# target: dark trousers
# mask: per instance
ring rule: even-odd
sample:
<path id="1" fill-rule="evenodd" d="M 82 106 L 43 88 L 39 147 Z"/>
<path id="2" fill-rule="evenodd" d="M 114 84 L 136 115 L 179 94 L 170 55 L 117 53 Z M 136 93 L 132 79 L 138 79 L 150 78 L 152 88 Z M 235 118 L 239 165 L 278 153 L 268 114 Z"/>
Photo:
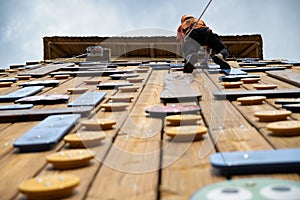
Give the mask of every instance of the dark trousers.
<path id="1" fill-rule="evenodd" d="M 188 38 L 186 38 L 182 46 L 182 50 L 185 58 L 189 55 L 195 53 L 197 53 L 201 47 L 202 46 L 208 46 L 215 54 L 222 53 L 224 60 L 227 56 L 228 58 L 229 53 L 227 48 L 223 43 L 218 35 L 214 33 L 208 28 L 197 28 L 199 29 L 194 29 L 190 34 Z"/>

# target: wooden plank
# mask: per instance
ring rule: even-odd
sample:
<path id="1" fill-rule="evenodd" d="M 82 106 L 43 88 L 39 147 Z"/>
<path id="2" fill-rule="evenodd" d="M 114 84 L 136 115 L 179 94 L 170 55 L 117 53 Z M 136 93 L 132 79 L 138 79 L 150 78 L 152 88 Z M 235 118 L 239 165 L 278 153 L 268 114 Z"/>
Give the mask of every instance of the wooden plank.
<path id="1" fill-rule="evenodd" d="M 88 188 L 91 183 L 96 175 L 100 165 L 102 164 L 98 161 L 100 161 L 104 158 L 106 154 L 108 149 L 110 148 L 113 136 L 114 136 L 119 129 L 116 125 L 116 128 L 109 130 L 104 131 L 105 135 L 106 133 L 107 139 L 103 141 L 102 141 L 100 145 L 93 147 L 89 147 L 88 150 L 95 152 L 96 156 L 96 158 L 92 160 L 90 164 L 86 167 L 71 169 L 64 171 L 57 170 L 53 168 L 51 164 L 44 165 L 38 172 L 35 176 L 41 176 L 54 174 L 61 173 L 66 173 L 75 175 L 79 177 L 80 179 L 80 185 L 76 188 L 76 192 L 75 195 L 71 196 L 70 199 L 83 199 L 85 196 Z M 110 118 L 111 113 L 99 112 L 97 117 L 101 119 L 108 118 Z M 76 134 L 78 131 L 83 130 L 81 126 L 79 129 L 79 124 L 78 124 L 76 129 L 71 131 L 70 134 Z M 64 147 L 60 149 L 56 149 L 56 151 L 68 150 L 69 146 L 64 144 Z M 23 195 L 18 195 L 18 199 L 24 198 L 23 197 Z M 50 155 L 51 151 L 47 154 Z"/>
<path id="2" fill-rule="evenodd" d="M 127 73 L 125 74 L 115 74 L 109 75 L 110 78 L 114 80 L 124 80 L 128 78 L 132 78 L 140 76 L 137 74 L 133 73 L 127 74 Z"/>
<path id="3" fill-rule="evenodd" d="M 209 135 L 207 133 L 202 140 L 191 142 L 172 142 L 165 134 L 163 138 L 162 167 L 161 178 L 160 195 L 160 199 L 189 199 L 192 194 L 199 188 L 203 187 L 207 184 L 211 184 L 220 181 L 224 180 L 224 178 L 215 176 L 211 173 L 211 169 L 210 165 L 209 156 L 215 152 L 214 145 L 211 140 Z"/>
<path id="4" fill-rule="evenodd" d="M 257 75 L 227 75 L 225 76 L 220 76 L 219 79 L 220 81 L 227 82 L 234 82 L 239 81 L 244 78 L 259 78 L 259 76 Z"/>
<path id="5" fill-rule="evenodd" d="M 41 92 L 44 87 L 45 86 L 34 86 L 30 87 L 22 88 L 9 94 L 0 96 L 0 101 L 3 102 L 9 102 L 14 101 L 18 99 L 32 95 Z"/>
<path id="6" fill-rule="evenodd" d="M 232 68 L 228 69 L 221 69 L 220 72 L 221 74 L 221 72 L 228 76 L 233 75 L 247 75 L 248 73 L 241 68 Z"/>
<path id="7" fill-rule="evenodd" d="M 72 107 L 91 106 L 95 107 L 96 106 L 103 100 L 106 95 L 106 93 L 104 92 L 86 92 L 73 101 L 68 104 L 68 107 Z"/>
<path id="8" fill-rule="evenodd" d="M 37 86 L 53 87 L 55 87 L 61 82 L 57 80 L 37 80 L 39 81 L 34 81 L 24 82 L 18 85 L 22 87 Z"/>
<path id="9" fill-rule="evenodd" d="M 152 125 L 146 127 L 147 129 L 142 130 L 141 135 L 137 136 L 134 132 L 129 136 L 124 132 L 122 131 L 114 143 L 106 159 L 102 163 L 106 166 L 102 166 L 94 182 L 88 195 L 87 199 L 111 198 L 116 199 L 122 198 L 123 199 L 155 199 L 157 195 L 158 179 L 159 160 L 160 146 L 160 129 L 157 134 L 154 130 L 150 133 L 155 135 L 151 137 L 147 136 L 149 129 L 155 128 L 155 129 L 160 127 L 159 123 L 154 123 L 148 118 L 143 118 L 147 121 L 136 120 L 141 119 L 140 117 L 136 118 L 128 117 L 138 123 L 146 122 L 152 124 Z M 111 185 L 107 184 L 109 182 L 114 182 L 115 184 Z M 120 192 L 115 192 L 117 190 Z"/>
<path id="10" fill-rule="evenodd" d="M 246 90 L 226 91 L 220 91 L 214 92 L 214 96 L 218 99 L 236 100 L 236 99 L 240 97 L 251 96 L 265 96 L 269 98 L 278 98 L 280 97 L 285 98 L 300 97 L 300 89 L 296 88 L 298 89 L 291 89 L 271 90 Z"/>
<path id="11" fill-rule="evenodd" d="M 267 104 L 257 105 L 245 106 L 241 106 L 238 102 L 234 101 L 233 104 L 239 111 L 250 124 L 251 125 L 261 132 L 262 136 L 268 139 L 266 140 L 271 143 L 273 147 L 279 148 L 283 148 L 284 146 L 288 146 L 288 143 L 291 143 L 292 147 L 296 147 L 297 142 L 293 142 L 292 139 L 290 141 L 282 142 L 287 139 L 281 139 L 277 138 L 278 144 L 282 144 L 280 145 L 276 145 L 276 139 L 273 137 L 268 137 L 269 133 L 265 134 L 264 133 L 261 129 L 261 128 L 265 127 L 267 123 L 263 122 L 258 122 L 256 117 L 254 117 L 254 112 L 261 110 L 270 110 L 274 109 L 274 107 Z M 273 81 L 261 74 L 262 80 L 266 83 L 273 83 L 278 84 L 278 82 L 270 82 Z M 287 84 L 282 83 L 282 87 L 287 89 L 289 85 Z M 252 89 L 247 83 L 244 87 Z M 260 94 L 265 96 L 264 92 Z"/>
<path id="12" fill-rule="evenodd" d="M 66 115 L 62 115 L 50 116 L 45 119 L 37 125 L 23 135 L 14 142 L 14 147 L 18 148 L 22 152 L 31 152 L 48 150 L 54 147 L 62 138 L 74 125 L 81 115 L 71 114 Z"/>
<path id="13" fill-rule="evenodd" d="M 192 75 L 188 75 L 181 73 L 174 73 L 170 74 L 166 74 L 164 78 L 164 87 L 162 92 L 161 93 L 160 98 L 164 103 L 165 104 L 169 103 L 186 102 L 194 102 L 198 103 L 202 95 L 201 94 L 198 88 L 198 86 L 194 80 L 194 78 Z"/>
<path id="14" fill-rule="evenodd" d="M 162 79 L 164 75 L 159 72 L 153 72 L 151 77 L 145 88 L 137 101 L 133 112 L 131 112 L 124 124 L 125 125 L 121 127 L 120 132 L 116 138 L 111 150 L 103 162 L 104 166 L 102 166 L 88 194 L 86 199 L 109 199 L 107 198 L 116 199 L 154 199 L 157 197 L 158 179 L 159 160 L 160 152 L 160 136 L 162 123 L 160 119 L 145 118 L 144 107 L 140 105 L 159 103 L 159 95 L 154 98 L 142 98 L 142 96 L 148 97 L 147 96 L 160 93 L 161 86 L 157 85 L 152 85 L 152 76 L 156 81 L 157 78 Z M 114 182 L 115 184 L 111 185 L 107 184 L 107 182 Z"/>
<path id="15" fill-rule="evenodd" d="M 9 126 L 1 131 L 1 139 L 3 139 L 4 145 L 0 152 L 1 156 L 1 163 L 3 160 L 4 164 L 0 166 L 0 170 L 2 174 L 5 174 L 4 181 L 1 181 L 0 185 L 5 185 L 4 182 L 10 186 L 9 188 L 5 187 L 0 191 L 7 199 L 11 199 L 18 194 L 17 187 L 20 182 L 29 178 L 31 178 L 39 174 L 39 173 L 46 165 L 46 156 L 61 149 L 65 143 L 61 142 L 57 145 L 55 149 L 46 152 L 38 153 L 29 153 L 19 154 L 12 148 L 12 144 L 15 139 L 19 137 L 39 122 L 30 121 L 32 122 L 21 122 L 15 123 Z M 88 79 L 88 77 L 78 77 L 80 78 L 69 79 L 63 82 L 59 87 L 50 89 L 44 93 L 46 94 L 65 93 L 67 92 L 66 88 L 79 86 L 82 85 L 84 80 Z M 63 109 L 67 105 L 62 104 L 58 104 L 60 105 L 35 106 L 34 109 L 39 110 L 40 108 L 45 109 Z M 95 109 L 88 111 L 87 114 L 89 115 L 94 113 Z M 78 126 L 69 132 L 72 133 L 76 133 Z M 20 167 L 24 169 L 24 174 L 19 174 L 20 170 Z M 11 178 L 8 180 L 9 177 L 14 177 L 15 174 L 18 174 L 18 178 Z M 16 198 L 19 199 L 24 198 L 23 195 L 20 195 Z M 52 173 L 58 173 L 57 171 L 53 170 Z M 92 180 L 92 175 L 88 181 Z M 37 160 L 36 156 L 40 157 Z M 84 170 L 85 176 L 87 174 Z M 47 168 L 44 170 L 49 171 Z M 94 90 L 96 89 L 94 85 Z M 33 163 L 29 165 L 28 163 Z M 70 97 L 73 98 L 73 95 Z"/>
<path id="16" fill-rule="evenodd" d="M 19 137 L 27 131 L 28 131 L 34 126 L 38 124 L 39 122 L 34 121 L 30 123 L 22 122 L 21 122 L 17 124 L 6 124 L 7 126 L 1 130 L 1 146 L 0 155 L 1 163 L 7 156 L 9 159 L 11 153 L 14 152 L 13 142 Z"/>
<path id="17" fill-rule="evenodd" d="M 275 89 L 291 89 L 296 88 L 287 83 L 283 83 L 279 81 L 278 80 L 271 77 L 262 72 L 260 72 L 255 74 L 259 75 L 261 80 L 257 83 L 255 84 L 273 84 L 279 86 Z M 245 88 L 247 90 L 255 90 L 257 89 L 253 87 L 254 83 L 243 83 L 243 88 Z"/>
<path id="18" fill-rule="evenodd" d="M 96 88 L 95 87 L 94 85 L 88 85 L 84 84 L 85 79 L 86 80 L 93 79 L 90 77 L 75 77 L 66 80 L 59 85 L 59 87 L 51 88 L 47 94 L 68 94 L 71 96 L 70 101 L 74 98 L 71 97 L 75 96 L 76 97 L 78 96 L 74 94 L 70 95 L 67 90 L 70 88 L 77 88 L 79 87 L 88 88 L 88 91 L 92 91 Z M 107 79 L 101 77 L 97 77 L 98 80 L 103 81 Z"/>
<path id="19" fill-rule="evenodd" d="M 87 88 L 88 90 L 88 92 L 92 92 L 96 90 L 97 90 L 95 86 L 96 85 L 90 85 L 84 84 L 84 82 L 85 80 L 94 79 L 93 77 L 74 77 L 61 82 L 62 83 L 58 86 L 60 87 L 50 88 L 52 89 L 44 93 L 45 95 L 60 94 L 65 94 L 69 95 L 70 98 L 69 101 L 70 102 L 74 100 L 82 94 L 69 94 L 68 91 L 69 88 L 76 88 L 80 87 Z M 64 108 L 68 105 L 66 104 L 61 104 L 57 105 L 51 106 L 47 106 L 48 108 L 52 108 L 52 107 L 56 109 L 58 106 L 62 108 Z M 107 77 L 96 77 L 96 79 L 100 81 L 104 81 L 108 79 Z"/>
<path id="20" fill-rule="evenodd" d="M 283 106 L 282 104 L 282 108 L 284 108 L 294 113 L 300 113 L 300 104 L 284 104 Z"/>
<path id="21" fill-rule="evenodd" d="M 286 70 L 282 71 L 274 71 L 266 72 L 268 75 L 278 79 L 282 81 L 287 82 L 294 85 L 298 87 L 300 87 L 300 73 L 294 70 Z"/>
<path id="22" fill-rule="evenodd" d="M 34 63 L 35 64 L 30 63 L 26 63 L 26 65 L 24 65 L 24 68 L 27 70 L 31 70 L 43 67 L 43 65 L 42 64 Z"/>
<path id="23" fill-rule="evenodd" d="M 33 153 L 19 153 L 13 148 L 12 144 L 14 139 L 19 137 L 26 131 L 32 128 L 36 123 L 32 123 L 24 122 L 16 125 L 6 130 L 1 132 L 1 136 L 3 134 L 7 137 L 2 137 L 7 144 L 4 149 L 1 149 L 1 159 L 0 172 L 2 177 L 0 181 L 1 189 L 0 187 L 0 192 L 3 196 L 0 198 L 5 199 L 12 199 L 17 195 L 18 191 L 17 186 L 24 180 L 31 178 L 36 175 L 39 170 L 44 166 L 45 166 L 46 156 L 56 151 L 62 147 L 62 143 L 56 146 L 56 148 L 50 151 Z"/>
<path id="24" fill-rule="evenodd" d="M 20 79 L 15 83 L 10 86 L 12 87 L 0 88 L 0 92 L 2 95 L 11 93 L 16 91 L 20 89 L 21 88 L 17 85 L 22 83 L 24 82 L 28 82 L 28 80 L 20 80 Z M 43 92 L 47 90 L 48 90 L 48 88 L 45 88 L 44 90 L 43 88 Z M 15 75 L 11 75 L 11 77 L 15 77 Z M 34 79 L 37 80 L 43 80 L 41 79 Z"/>
<path id="25" fill-rule="evenodd" d="M 107 81 L 109 82 L 101 83 L 98 85 L 97 86 L 100 90 L 103 89 L 118 89 L 119 87 L 128 86 L 133 86 L 133 84 L 128 82 L 129 81 L 115 81 L 117 82 Z"/>
<path id="26" fill-rule="evenodd" d="M 1 84 L 3 82 L 14 82 L 14 83 L 18 81 L 18 78 L 1 78 L 0 80 Z"/>
<path id="27" fill-rule="evenodd" d="M 260 122 L 257 117 L 254 116 L 254 113 L 258 111 L 269 110 L 276 110 L 274 107 L 266 103 L 265 103 L 258 105 L 242 105 L 238 102 L 236 101 L 231 102 L 248 121 L 251 125 L 258 129 L 265 127 L 267 123 L 265 122 Z"/>
<path id="28" fill-rule="evenodd" d="M 108 76 L 114 74 L 119 74 L 130 73 L 133 71 L 131 70 L 98 70 L 96 71 L 81 71 L 61 72 L 56 72 L 50 73 L 50 76 L 61 75 L 79 76 L 89 76 L 87 77 L 94 76 Z"/>
<path id="29" fill-rule="evenodd" d="M 1 111 L 0 114 L 0 122 L 8 122 L 25 121 L 29 121 L 40 120 L 45 118 L 51 115 L 64 114 L 79 114 L 83 117 L 84 117 L 88 116 L 91 112 L 93 108 L 94 107 L 90 107 L 86 106 L 88 107 L 78 107 L 74 108 L 70 107 L 64 108 L 49 109 L 49 108 L 30 110 L 23 110 L 5 111 Z"/>
<path id="30" fill-rule="evenodd" d="M 31 76 L 35 78 L 42 77 L 55 71 L 57 71 L 61 69 L 59 68 L 65 67 L 69 67 L 75 65 L 71 63 L 67 63 L 63 64 L 59 64 L 53 65 L 55 64 L 50 64 L 41 68 L 31 70 L 25 73 L 22 73 L 18 75 L 25 76 Z"/>
<path id="31" fill-rule="evenodd" d="M 300 149 L 298 148 L 296 149 L 289 149 L 269 150 L 247 151 L 224 152 L 215 154 L 211 156 L 211 162 L 215 169 L 223 175 L 227 175 L 252 174 L 280 173 L 300 173 L 300 159 L 299 155 L 300 153 Z"/>
<path id="32" fill-rule="evenodd" d="M 217 88 L 213 83 L 209 83 L 209 77 L 203 75 L 201 80 L 200 78 L 198 84 L 202 86 L 203 90 L 207 92 L 207 96 L 200 103 L 204 119 L 209 126 L 212 133 L 212 137 L 214 141 L 218 141 L 218 144 L 223 144 L 219 147 L 221 152 L 223 146 L 227 146 L 226 144 L 234 147 L 238 144 L 241 139 L 235 131 L 241 131 L 242 138 L 250 144 L 251 143 L 253 144 L 253 148 L 261 143 L 260 145 L 268 147 L 269 145 L 264 141 L 262 137 L 256 140 L 249 136 L 254 129 L 249 125 L 247 120 L 243 118 L 239 112 L 227 101 L 223 100 L 213 101 L 213 97 L 211 96 L 212 92 Z M 225 141 L 221 142 L 219 140 L 224 137 Z M 225 137 L 230 137 L 231 134 L 232 138 L 233 139 L 229 139 Z M 246 146 L 243 148 L 251 148 L 250 146 Z M 235 138 L 239 138 L 235 142 Z M 228 132 L 228 134 L 225 133 Z"/>
<path id="33" fill-rule="evenodd" d="M 266 128 L 267 124 L 271 122 L 262 122 L 257 119 L 254 115 L 255 112 L 265 110 L 274 110 L 274 111 L 278 109 L 272 105 L 266 103 L 259 105 L 252 105 L 248 106 L 244 105 L 243 106 L 238 103 L 239 102 L 234 101 L 233 104 L 241 113 L 248 121 L 250 124 L 258 130 L 268 143 L 270 143 L 274 148 L 279 149 L 288 147 L 291 148 L 299 148 L 300 146 L 300 136 L 284 137 L 273 136 Z M 296 119 L 295 118 L 293 114 L 291 117 L 288 117 L 288 120 Z"/>
<path id="34" fill-rule="evenodd" d="M 119 61 L 113 61 L 111 64 L 119 66 L 138 66 L 143 63 L 141 62 L 143 61 L 128 61 L 124 60 L 123 62 Z"/>
<path id="35" fill-rule="evenodd" d="M 47 174 L 66 173 L 71 173 L 81 178 L 81 182 L 78 188 L 76 188 L 76 194 L 70 197 L 70 199 L 81 199 L 85 198 L 87 191 L 99 169 L 101 165 L 100 161 L 105 158 L 106 154 L 112 143 L 114 139 L 116 134 L 119 130 L 119 127 L 124 123 L 121 121 L 126 119 L 126 115 L 127 111 L 124 112 L 117 112 L 117 116 L 120 117 L 114 129 L 105 131 L 106 137 L 107 135 L 107 140 L 103 141 L 100 146 L 92 147 L 88 149 L 92 150 L 96 152 L 97 158 L 92 161 L 90 165 L 84 168 L 72 169 L 73 170 L 62 171 L 54 170 L 49 164 L 43 169 L 39 169 L 38 176 L 49 175 Z M 115 113 L 109 112 L 105 112 L 97 106 L 94 110 L 98 111 L 95 116 L 90 116 L 94 118 L 105 119 L 113 118 L 115 115 Z M 106 91 L 109 95 L 114 93 L 116 91 Z M 68 144 L 62 149 L 69 149 Z M 23 198 L 22 195 L 18 195 L 18 199 Z M 70 133 L 75 133 L 79 130 L 74 130 Z M 34 158 L 34 156 L 28 158 L 28 160 Z M 93 90 L 96 90 L 95 85 Z M 90 86 L 92 90 L 92 86 Z M 79 79 L 82 80 L 82 78 Z M 57 88 L 54 89 L 57 90 Z M 51 106 L 46 106 L 49 107 Z"/>
<path id="36" fill-rule="evenodd" d="M 103 70 L 108 69 L 112 70 L 112 68 L 116 68 L 118 66 L 114 65 L 102 64 L 101 66 L 100 64 L 98 65 L 87 66 L 81 67 L 64 67 L 59 70 L 64 71 L 83 71 L 98 70 Z"/>
<path id="37" fill-rule="evenodd" d="M 175 159 L 176 152 L 184 152 L 182 156 L 178 156 L 178 159 L 171 165 L 166 167 L 162 169 L 162 177 L 160 189 L 160 199 L 189 199 L 194 192 L 208 184 L 210 184 L 224 180 L 224 177 L 216 176 L 212 175 L 209 160 L 209 155 L 214 152 L 213 148 L 204 158 L 199 158 L 199 154 L 203 148 L 209 148 L 212 146 L 205 147 L 206 141 L 201 141 L 199 142 L 195 142 L 183 151 L 184 143 L 179 143 L 175 146 L 170 146 L 165 150 L 163 155 L 165 160 L 170 159 Z"/>
<path id="38" fill-rule="evenodd" d="M 205 121 L 209 126 L 210 135 L 207 135 L 203 141 L 197 142 L 193 142 L 182 156 L 174 163 L 170 166 L 162 170 L 162 184 L 161 199 L 188 199 L 197 189 L 205 186 L 225 179 L 225 177 L 216 176 L 212 173 L 209 161 L 209 156 L 215 152 L 214 145 L 218 144 L 218 150 L 227 151 L 237 149 L 255 149 L 268 144 L 260 136 L 260 139 L 255 139 L 251 136 L 255 130 L 249 127 L 246 120 L 242 120 L 236 111 L 230 106 L 229 102 L 214 102 L 211 93 L 216 89 L 216 85 L 207 77 L 200 72 L 201 78 L 195 79 L 200 87 L 203 97 L 200 103 Z M 177 150 L 169 153 L 163 154 L 163 161 L 176 157 L 176 152 L 180 152 L 180 145 L 187 146 L 187 144 L 180 144 L 173 144 L 178 145 Z M 204 158 L 199 159 L 199 154 L 204 155 Z M 215 141 L 210 141 L 211 137 Z M 195 155 L 192 158 L 191 155 Z"/>
<path id="39" fill-rule="evenodd" d="M 257 66 L 262 67 L 260 66 L 265 66 L 269 63 L 265 62 L 257 61 L 253 60 L 249 60 L 245 62 L 245 61 L 239 63 L 239 65 L 243 67 L 246 66 Z"/>
<path id="40" fill-rule="evenodd" d="M 214 145 L 209 134 L 206 134 L 203 140 L 197 141 L 191 143 L 171 142 L 168 137 L 164 135 L 163 140 L 162 165 L 163 166 L 161 174 L 160 199 L 188 199 L 197 189 L 209 184 L 224 180 L 224 178 L 215 176 L 211 173 L 211 169 L 209 161 L 209 155 L 215 152 Z M 206 103 L 210 103 L 210 93 L 207 89 L 208 86 L 216 87 L 212 81 L 208 79 L 204 81 L 202 73 L 193 73 L 196 83 L 199 87 L 203 96 L 200 102 L 201 107 L 205 112 L 207 108 Z M 207 126 L 206 121 L 201 124 Z M 201 69 L 196 71 L 201 72 Z"/>
<path id="41" fill-rule="evenodd" d="M 282 64 L 287 64 L 295 66 L 300 66 L 300 62 L 296 60 L 286 60 L 282 61 Z"/>
<path id="42" fill-rule="evenodd" d="M 38 95 L 34 96 L 31 96 L 22 98 L 15 101 L 15 103 L 26 104 L 36 104 L 34 105 L 41 104 L 45 105 L 50 104 L 58 104 L 67 102 L 69 100 L 69 96 L 67 95 Z"/>
<path id="43" fill-rule="evenodd" d="M 100 159 L 101 159 L 101 156 L 105 156 L 107 149 L 110 145 L 112 141 L 106 140 L 101 144 L 101 145 L 91 149 L 91 150 L 95 150 L 96 153 L 97 151 L 97 158 L 91 162 L 91 165 L 86 168 L 81 168 L 72 170 L 68 170 L 67 174 L 68 173 L 71 173 L 80 177 L 81 177 L 81 183 L 77 190 L 79 194 L 75 195 L 75 199 L 79 198 L 80 199 L 84 197 L 85 196 L 85 192 L 88 186 L 93 179 L 94 176 L 97 171 L 99 166 L 99 162 L 97 162 L 97 159 Z M 35 168 L 33 169 L 38 169 L 38 175 L 40 176 L 58 173 L 61 173 L 56 170 L 55 170 L 48 164 L 40 174 L 41 168 Z M 106 133 L 109 139 L 111 134 L 115 134 L 118 129 L 112 129 L 114 130 L 105 131 L 105 135 Z M 109 116 L 107 116 L 106 117 L 106 113 L 101 112 L 101 114 L 102 118 L 109 118 Z M 79 125 L 76 130 L 71 131 L 71 133 L 77 133 Z M 69 149 L 68 145 L 67 144 L 64 148 L 65 149 Z M 23 196 L 19 194 L 19 198 L 23 198 Z M 27 157 L 27 160 L 32 157 L 35 157 L 30 155 L 28 159 Z M 44 167 L 45 165 L 45 159 L 44 161 Z M 57 150 L 55 151 L 59 150 L 61 149 L 55 149 Z M 104 116 L 102 116 L 104 113 L 105 114 Z M 50 152 L 49 151 L 48 156 Z"/>
<path id="44" fill-rule="evenodd" d="M 23 105 L 15 104 L 11 104 L 13 105 L 8 105 L 0 106 L 0 111 L 7 110 L 14 110 L 25 109 L 29 109 L 33 107 L 35 105 L 31 104 L 21 104 Z"/>
<path id="45" fill-rule="evenodd" d="M 199 103 L 202 107 L 202 112 L 205 120 L 209 126 L 212 139 L 217 148 L 218 152 L 237 151 L 249 151 L 266 149 L 272 149 L 273 147 L 265 138 L 260 132 L 249 124 L 247 120 L 228 101 L 213 101 L 210 96 L 211 101 L 204 101 L 208 106 L 202 105 L 202 101 Z M 271 174 L 267 176 L 274 177 L 279 177 L 285 179 L 299 180 L 299 176 L 295 174 L 279 174 L 271 175 Z M 210 78 L 204 76 L 205 77 L 201 80 L 205 82 L 198 85 L 205 85 L 204 90 L 214 91 L 216 86 L 213 84 L 207 85 L 209 81 L 205 81 Z M 262 175 L 254 174 L 246 177 L 259 177 Z M 240 178 L 245 176 L 236 176 L 232 178 Z M 208 98 L 203 95 L 203 99 Z"/>
<path id="46" fill-rule="evenodd" d="M 283 67 L 277 66 L 279 67 L 262 67 L 246 68 L 241 68 L 243 71 L 248 72 L 265 72 L 279 70 L 285 70 L 286 68 L 287 67 Z"/>

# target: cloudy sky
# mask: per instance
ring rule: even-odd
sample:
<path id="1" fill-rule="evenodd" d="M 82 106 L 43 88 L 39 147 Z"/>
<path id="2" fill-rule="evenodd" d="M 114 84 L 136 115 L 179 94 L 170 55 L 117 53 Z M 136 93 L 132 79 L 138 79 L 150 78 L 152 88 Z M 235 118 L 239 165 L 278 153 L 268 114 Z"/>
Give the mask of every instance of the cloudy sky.
<path id="1" fill-rule="evenodd" d="M 179 20 L 182 15 L 188 13 L 199 16 L 209 0 L 0 0 L 0 67 L 6 67 L 13 64 L 23 64 L 27 61 L 43 60 L 43 49 L 42 38 L 46 36 L 121 36 L 136 35 L 141 36 L 146 35 L 175 35 Z M 236 35 L 259 34 L 263 35 L 264 59 L 272 59 L 283 58 L 287 59 L 300 60 L 299 45 L 300 28 L 299 24 L 300 14 L 298 10 L 300 6 L 300 0 L 214 0 L 202 19 L 219 35 Z M 161 31 L 140 31 L 148 29 Z"/>

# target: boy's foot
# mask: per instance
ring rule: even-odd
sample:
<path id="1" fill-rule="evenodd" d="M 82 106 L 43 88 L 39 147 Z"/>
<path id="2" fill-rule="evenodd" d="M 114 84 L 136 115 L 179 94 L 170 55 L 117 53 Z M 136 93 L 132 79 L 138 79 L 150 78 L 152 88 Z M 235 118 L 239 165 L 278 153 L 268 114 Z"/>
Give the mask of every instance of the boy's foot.
<path id="1" fill-rule="evenodd" d="M 191 73 L 193 72 L 194 66 L 198 61 L 199 63 L 199 55 L 196 53 L 192 53 L 194 54 L 189 54 L 191 55 L 187 56 L 186 60 L 186 64 L 184 66 L 184 71 L 182 72 L 187 73 Z"/>
<path id="2" fill-rule="evenodd" d="M 215 54 L 212 58 L 213 61 L 220 66 L 221 69 L 229 69 L 231 68 L 229 64 L 225 61 L 222 55 L 223 54 Z"/>
<path id="3" fill-rule="evenodd" d="M 186 73 L 192 73 L 194 68 L 194 66 L 189 62 L 187 62 L 184 66 L 183 72 Z"/>

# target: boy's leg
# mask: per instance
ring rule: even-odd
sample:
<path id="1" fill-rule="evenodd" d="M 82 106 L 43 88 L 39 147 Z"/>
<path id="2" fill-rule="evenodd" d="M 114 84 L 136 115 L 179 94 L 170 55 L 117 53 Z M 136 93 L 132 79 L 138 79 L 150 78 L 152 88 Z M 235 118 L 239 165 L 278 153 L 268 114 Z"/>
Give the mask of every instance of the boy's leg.
<path id="1" fill-rule="evenodd" d="M 213 61 L 217 64 L 223 69 L 228 69 L 232 68 L 230 66 L 225 60 L 229 55 L 228 49 L 227 48 L 223 43 L 218 35 L 214 33 L 211 33 L 208 39 L 208 45 L 212 50 L 216 52 L 216 53 L 212 58 Z"/>
<path id="2" fill-rule="evenodd" d="M 185 63 L 183 72 L 186 73 L 192 73 L 194 68 L 194 65 L 198 62 L 199 58 L 199 55 L 197 53 L 193 53 L 193 54 L 188 55 L 186 59 L 186 63 Z"/>
<path id="3" fill-rule="evenodd" d="M 199 57 L 198 53 L 197 53 L 201 46 L 199 43 L 192 39 L 193 38 L 187 37 L 189 38 L 186 38 L 182 46 L 182 49 L 184 57 L 186 61 L 185 65 L 184 66 L 184 73 L 192 73 L 194 68 L 194 65 L 199 61 Z"/>
<path id="4" fill-rule="evenodd" d="M 225 61 L 223 54 L 219 53 L 217 54 L 215 54 L 212 58 L 213 61 L 220 66 L 221 69 L 229 69 L 231 68 L 229 64 Z"/>

